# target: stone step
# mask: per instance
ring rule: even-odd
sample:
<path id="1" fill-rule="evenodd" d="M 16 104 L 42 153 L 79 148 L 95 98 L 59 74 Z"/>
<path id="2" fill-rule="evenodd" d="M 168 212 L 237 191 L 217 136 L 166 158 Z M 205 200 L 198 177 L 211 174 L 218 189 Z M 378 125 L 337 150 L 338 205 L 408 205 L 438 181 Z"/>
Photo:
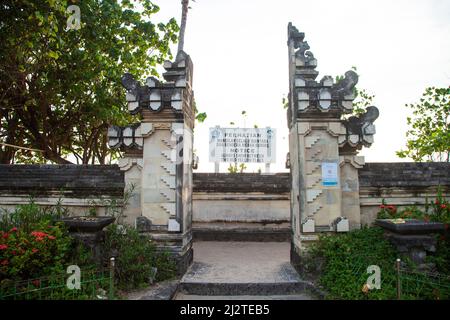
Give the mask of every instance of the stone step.
<path id="1" fill-rule="evenodd" d="M 257 283 L 215 283 L 181 282 L 178 288 L 177 294 L 200 296 L 274 296 L 297 295 L 304 295 L 314 299 L 323 299 L 322 293 L 318 291 L 314 285 L 308 282 L 299 280 L 301 281 L 289 282 Z"/>
<path id="2" fill-rule="evenodd" d="M 255 223 L 233 222 L 200 222 L 202 223 L 194 222 L 192 227 L 194 240 L 201 241 L 243 241 L 266 242 L 289 242 L 291 238 L 291 227 L 289 222 L 273 223 Z"/>
<path id="3" fill-rule="evenodd" d="M 223 300 L 232 300 L 230 301 L 239 300 L 316 300 L 313 296 L 306 294 L 275 295 L 264 296 L 258 295 L 252 295 L 218 296 L 193 295 L 190 295 L 181 293 L 177 293 L 172 300 L 210 300 L 214 301 Z"/>

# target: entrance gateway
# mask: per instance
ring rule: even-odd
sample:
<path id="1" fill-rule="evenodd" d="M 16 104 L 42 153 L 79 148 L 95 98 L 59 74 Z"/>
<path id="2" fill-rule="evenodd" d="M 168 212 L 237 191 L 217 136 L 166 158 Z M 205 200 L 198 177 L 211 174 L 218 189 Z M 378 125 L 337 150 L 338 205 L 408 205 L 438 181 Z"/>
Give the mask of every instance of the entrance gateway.
<path id="1" fill-rule="evenodd" d="M 343 115 L 352 113 L 355 87 L 359 78 L 354 71 L 347 71 L 344 79 L 335 83 L 332 77 L 326 76 L 317 82 L 317 61 L 304 38 L 306 36 L 289 23 L 288 28 L 289 80 L 290 84 L 288 116 L 289 136 L 289 165 L 291 173 L 291 193 L 290 200 L 292 233 L 291 246 L 291 263 L 298 268 L 304 242 L 316 236 L 321 232 L 344 232 L 360 227 L 360 215 L 358 169 L 364 165 L 364 158 L 356 155 L 363 146 L 370 147 L 376 129 L 373 124 L 379 114 L 377 107 L 369 107 L 365 114 L 342 119 Z M 119 161 L 119 166 L 125 173 L 125 180 L 127 191 L 133 184 L 131 200 L 126 209 L 127 219 L 157 243 L 160 248 L 170 251 L 178 261 L 178 273 L 184 274 L 193 260 L 192 239 L 193 136 L 194 121 L 193 64 L 188 54 L 180 50 L 174 62 L 165 62 L 164 83 L 153 77 L 148 77 L 144 85 L 136 81 L 130 73 L 122 76 L 122 83 L 127 91 L 126 97 L 129 113 L 141 115 L 142 120 L 138 123 L 123 127 L 111 126 L 108 131 L 109 147 L 123 150 L 123 157 Z M 275 161 L 267 153 L 274 156 L 276 150 L 247 150 L 245 138 L 241 155 L 234 145 L 230 157 L 238 161 L 250 159 L 250 155 L 265 152 L 265 156 L 252 156 L 252 160 L 262 158 L 268 163 Z M 215 149 L 210 159 L 227 158 L 226 140 L 223 140 L 222 150 Z M 270 135 L 269 128 L 260 128 L 261 134 Z"/>

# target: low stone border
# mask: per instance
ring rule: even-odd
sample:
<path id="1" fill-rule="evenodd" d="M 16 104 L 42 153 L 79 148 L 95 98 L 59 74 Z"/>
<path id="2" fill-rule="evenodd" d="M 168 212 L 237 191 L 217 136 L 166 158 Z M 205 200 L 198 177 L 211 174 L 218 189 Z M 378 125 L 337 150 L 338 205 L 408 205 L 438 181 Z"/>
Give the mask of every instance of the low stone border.
<path id="1" fill-rule="evenodd" d="M 170 280 L 157 283 L 148 288 L 128 293 L 126 297 L 129 300 L 172 300 L 176 293 L 178 289 L 180 282 L 180 278 L 175 280 Z"/>
<path id="2" fill-rule="evenodd" d="M 192 295 L 215 296 L 235 296 L 244 294 L 247 295 L 265 296 L 282 295 L 286 295 L 306 293 L 311 295 L 318 300 L 325 299 L 325 294 L 312 283 L 304 281 L 299 282 L 273 283 L 192 283 L 194 282 L 186 283 L 181 283 L 178 290 L 183 293 Z"/>

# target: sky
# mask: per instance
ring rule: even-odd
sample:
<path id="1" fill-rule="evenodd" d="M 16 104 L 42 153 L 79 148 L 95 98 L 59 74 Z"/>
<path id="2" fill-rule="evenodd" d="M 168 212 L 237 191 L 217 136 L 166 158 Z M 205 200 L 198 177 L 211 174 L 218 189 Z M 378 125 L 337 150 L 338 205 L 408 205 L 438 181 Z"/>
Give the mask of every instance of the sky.
<path id="1" fill-rule="evenodd" d="M 360 152 L 367 162 L 394 162 L 411 160 L 398 158 L 394 152 L 405 147 L 407 129 L 406 118 L 411 112 L 404 104 L 418 102 L 426 87 L 433 86 L 446 87 L 450 86 L 450 0 L 342 0 L 338 1 L 318 0 L 311 1 L 295 0 L 197 0 L 190 3 L 191 9 L 188 16 L 184 50 L 191 56 L 194 64 L 194 91 L 198 109 L 208 115 L 206 122 L 196 125 L 194 135 L 194 148 L 199 158 L 199 172 L 214 172 L 214 163 L 208 163 L 208 129 L 214 126 L 230 127 L 229 122 L 235 122 L 238 127 L 269 126 L 277 130 L 277 162 L 270 167 L 272 172 L 285 172 L 285 161 L 288 150 L 288 130 L 286 122 L 286 111 L 282 106 L 282 98 L 289 92 L 287 37 L 287 23 L 292 22 L 305 36 L 318 63 L 319 80 L 325 75 L 341 75 L 355 66 L 360 77 L 357 87 L 375 95 L 373 103 L 380 111 L 380 116 L 375 123 L 377 131 L 374 144 Z M 165 21 L 174 16 L 180 22 L 181 12 L 181 0 L 153 0 L 162 9 L 155 16 L 156 20 Z M 261 165 L 248 165 L 246 172 L 256 172 Z M 221 164 L 220 171 L 225 172 L 229 164 Z M 242 109 L 248 113 L 245 120 L 241 115 Z M 176 45 L 172 45 L 172 51 L 176 53 Z"/>

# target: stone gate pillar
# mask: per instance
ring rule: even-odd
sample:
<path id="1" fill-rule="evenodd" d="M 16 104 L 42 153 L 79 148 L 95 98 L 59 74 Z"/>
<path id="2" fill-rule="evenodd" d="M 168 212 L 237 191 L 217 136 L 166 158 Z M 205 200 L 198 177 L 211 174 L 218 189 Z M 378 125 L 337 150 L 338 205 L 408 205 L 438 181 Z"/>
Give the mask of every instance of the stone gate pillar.
<path id="1" fill-rule="evenodd" d="M 165 61 L 164 66 L 166 71 L 163 75 L 165 82 L 149 76 L 144 86 L 135 80 L 131 74 L 125 74 L 122 79 L 122 83 L 127 90 L 128 112 L 141 115 L 140 123 L 124 127 L 113 126 L 109 128 L 109 145 L 113 148 L 120 148 L 124 156 L 119 162 L 119 167 L 125 171 L 125 182 L 128 188 L 133 184 L 133 195 L 125 211 L 126 222 L 135 224 L 138 230 L 147 234 L 155 241 L 161 250 L 168 250 L 176 257 L 180 274 L 185 272 L 192 261 L 192 180 L 194 109 L 194 99 L 192 87 L 193 67 L 191 59 L 185 52 L 180 51 L 174 62 Z"/>
<path id="2" fill-rule="evenodd" d="M 342 119 L 343 115 L 352 113 L 355 87 L 358 81 L 358 75 L 352 71 L 346 72 L 344 78 L 336 83 L 332 77 L 326 75 L 319 81 L 315 81 L 318 75 L 317 62 L 308 44 L 304 39 L 306 36 L 289 23 L 288 30 L 289 70 L 290 87 L 288 115 L 289 137 L 289 149 L 291 176 L 291 214 L 292 232 L 291 261 L 297 265 L 302 245 L 305 241 L 314 240 L 319 232 L 344 232 L 352 228 L 360 228 L 360 218 L 358 169 L 364 165 L 364 158 L 357 156 L 357 152 L 363 145 L 368 146 L 373 142 L 374 127 L 373 122 L 378 116 L 378 109 L 370 106 L 365 114 Z"/>

